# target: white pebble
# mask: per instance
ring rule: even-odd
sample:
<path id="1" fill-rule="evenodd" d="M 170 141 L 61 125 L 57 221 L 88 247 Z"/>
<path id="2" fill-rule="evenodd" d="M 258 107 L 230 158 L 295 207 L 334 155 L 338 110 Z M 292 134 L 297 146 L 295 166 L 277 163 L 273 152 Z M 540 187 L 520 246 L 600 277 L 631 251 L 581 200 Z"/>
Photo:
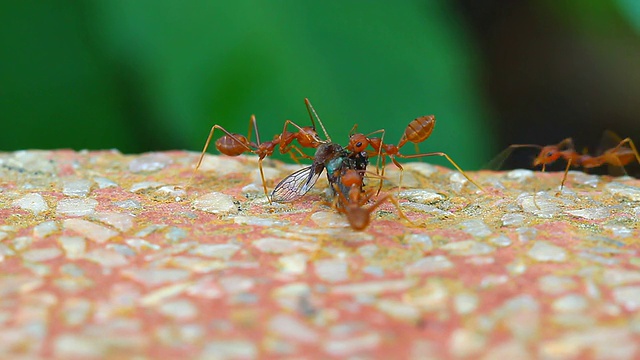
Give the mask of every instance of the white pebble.
<path id="1" fill-rule="evenodd" d="M 118 232 L 114 230 L 105 227 L 86 220 L 78 219 L 66 219 L 63 224 L 65 228 L 70 229 L 80 234 L 85 236 L 85 237 L 98 243 L 103 243 L 107 241 L 113 237 L 118 235 Z"/>
<path id="2" fill-rule="evenodd" d="M 128 264 L 128 260 L 121 254 L 115 251 L 104 249 L 96 249 L 85 254 L 84 258 L 90 261 L 92 261 L 104 267 L 116 267 L 123 266 Z"/>
<path id="3" fill-rule="evenodd" d="M 526 169 L 514 169 L 516 170 L 509 171 L 506 175 L 508 179 L 513 180 L 518 182 L 522 182 L 526 181 L 526 180 L 534 177 L 534 172 L 530 170 Z"/>
<path id="4" fill-rule="evenodd" d="M 143 172 L 151 172 L 156 171 L 162 169 L 168 165 L 172 163 L 172 159 L 168 155 L 160 153 L 152 153 L 139 156 L 133 159 L 129 164 L 129 170 L 134 173 Z"/>
<path id="5" fill-rule="evenodd" d="M 233 219 L 236 224 L 244 225 L 263 226 L 267 226 L 271 227 L 276 226 L 286 226 L 289 222 L 281 219 L 265 218 L 253 216 L 235 216 Z"/>
<path id="6" fill-rule="evenodd" d="M 555 204 L 553 199 L 545 192 L 537 192 L 535 196 L 527 194 L 526 193 L 519 196 L 516 200 L 517 202 L 525 212 L 528 212 L 542 218 L 551 218 L 559 211 L 559 207 Z"/>
<path id="7" fill-rule="evenodd" d="M 25 195 L 19 199 L 13 201 L 13 205 L 21 208 L 24 210 L 31 211 L 35 216 L 49 209 L 48 205 L 44 199 L 40 194 L 36 193 L 31 193 Z"/>
<path id="8" fill-rule="evenodd" d="M 421 250 L 426 252 L 433 250 L 433 243 L 431 239 L 428 235 L 424 234 L 406 234 L 403 239 L 406 243 L 411 244 L 415 244 L 419 246 Z"/>
<path id="9" fill-rule="evenodd" d="M 538 278 L 538 286 L 541 291 L 545 293 L 554 295 L 563 293 L 571 290 L 577 288 L 577 282 L 570 277 L 553 275 L 546 275 Z"/>
<path id="10" fill-rule="evenodd" d="M 86 197 L 89 193 L 91 189 L 92 183 L 91 181 L 84 179 L 68 179 L 63 182 L 63 194 L 68 196 L 79 197 Z"/>
<path id="11" fill-rule="evenodd" d="M 618 268 L 605 268 L 602 275 L 603 279 L 603 283 L 609 286 L 614 286 L 623 285 L 631 283 L 640 283 L 640 271 L 636 270 L 626 270 Z"/>
<path id="12" fill-rule="evenodd" d="M 248 340 L 216 340 L 208 341 L 203 351 L 198 358 L 205 359 L 254 359 L 258 357 L 258 352 L 255 342 Z"/>
<path id="13" fill-rule="evenodd" d="M 530 257 L 538 261 L 551 262 L 562 262 L 567 259 L 567 255 L 566 251 L 562 248 L 545 241 L 537 241 L 527 253 Z"/>
<path id="14" fill-rule="evenodd" d="M 83 256 L 86 250 L 86 241 L 83 237 L 79 237 L 59 236 L 58 241 L 62 247 L 65 252 L 68 259 L 77 259 Z"/>
<path id="15" fill-rule="evenodd" d="M 163 284 L 178 282 L 187 279 L 190 275 L 190 271 L 179 269 L 156 269 L 150 268 L 148 269 L 127 269 L 122 271 L 122 275 L 147 286 L 152 287 Z"/>
<path id="16" fill-rule="evenodd" d="M 179 299 L 177 300 L 169 301 L 161 303 L 157 308 L 160 313 L 168 317 L 178 321 L 186 321 L 191 320 L 197 317 L 198 313 L 198 309 L 191 301 L 184 299 Z"/>
<path id="17" fill-rule="evenodd" d="M 42 248 L 29 250 L 23 253 L 22 254 L 22 258 L 27 261 L 38 262 L 47 261 L 55 258 L 61 255 L 62 251 L 55 247 L 50 247 L 48 248 Z"/>
<path id="18" fill-rule="evenodd" d="M 634 201 L 640 201 L 640 187 L 631 186 L 615 182 L 612 182 L 605 185 L 605 190 L 615 196 L 629 200 Z"/>
<path id="19" fill-rule="evenodd" d="M 158 188 L 163 186 L 166 184 L 159 182 L 150 181 L 146 181 L 144 182 L 134 183 L 131 187 L 129 191 L 134 193 L 143 190 L 145 190 L 153 188 Z"/>
<path id="20" fill-rule="evenodd" d="M 221 287 L 229 294 L 237 294 L 246 292 L 250 290 L 255 287 L 256 283 L 255 279 L 250 277 L 236 275 L 238 276 L 228 276 L 220 279 L 219 282 Z"/>
<path id="21" fill-rule="evenodd" d="M 98 204 L 98 200 L 87 198 L 72 198 L 68 199 L 63 199 L 58 202 L 57 208 L 57 212 L 62 215 L 75 216 L 83 216 L 92 214 L 95 212 L 95 208 Z"/>
<path id="22" fill-rule="evenodd" d="M 428 256 L 418 260 L 415 262 L 406 266 L 404 270 L 408 274 L 416 274 L 434 272 L 438 272 L 446 270 L 454 266 L 452 262 L 445 256 L 441 255 L 436 255 L 434 256 Z"/>
<path id="23" fill-rule="evenodd" d="M 33 229 L 33 235 L 38 238 L 44 238 L 57 231 L 58 230 L 58 226 L 56 222 L 54 221 L 47 221 L 36 225 Z"/>
<path id="24" fill-rule="evenodd" d="M 475 219 L 471 219 L 473 220 L 468 220 L 464 221 L 460 224 L 464 231 L 473 236 L 482 237 L 487 237 L 492 233 L 488 226 L 481 220 Z"/>
<path id="25" fill-rule="evenodd" d="M 333 338 L 326 341 L 323 346 L 326 353 L 335 357 L 344 357 L 352 355 L 357 359 L 357 354 L 369 351 L 372 351 L 379 346 L 382 341 L 382 336 L 377 333 L 367 333 L 364 334 L 346 338 Z"/>
<path id="26" fill-rule="evenodd" d="M 398 280 L 390 280 L 372 281 L 356 283 L 350 283 L 342 285 L 337 285 L 331 288 L 331 293 L 341 295 L 358 295 L 362 294 L 375 295 L 388 292 L 399 292 L 407 290 L 416 284 L 416 279 L 402 279 Z"/>
<path id="27" fill-rule="evenodd" d="M 500 235 L 496 237 L 491 239 L 490 242 L 495 245 L 501 247 L 506 247 L 511 245 L 512 243 L 511 239 L 505 235 Z"/>
<path id="28" fill-rule="evenodd" d="M 608 208 L 600 207 L 593 208 L 584 209 L 576 210 L 568 210 L 564 212 L 573 216 L 591 220 L 595 220 L 604 219 L 610 216 L 612 212 Z"/>
<path id="29" fill-rule="evenodd" d="M 300 241 L 296 241 L 284 239 L 268 237 L 256 240 L 252 244 L 256 247 L 261 251 L 267 253 L 274 253 L 279 254 L 284 253 L 288 253 L 300 250 L 313 250 L 318 246 L 315 244 Z"/>
<path id="30" fill-rule="evenodd" d="M 198 171 L 205 172 L 210 171 L 215 173 L 219 175 L 226 175 L 236 173 L 246 172 L 247 169 L 236 159 L 226 156 L 219 156 L 205 155 L 205 156 Z"/>
<path id="31" fill-rule="evenodd" d="M 238 212 L 238 208 L 233 201 L 233 197 L 222 193 L 216 192 L 212 192 L 199 197 L 193 201 L 193 206 L 195 209 L 215 214 L 221 214 L 230 213 L 234 214 Z"/>
<path id="32" fill-rule="evenodd" d="M 294 254 L 281 256 L 278 260 L 279 269 L 284 273 L 294 275 L 301 275 L 305 273 L 307 269 L 308 256 L 300 253 Z"/>
<path id="33" fill-rule="evenodd" d="M 190 250 L 189 253 L 191 254 L 222 259 L 225 260 L 229 260 L 237 251 L 242 248 L 238 245 L 232 244 L 200 244 Z"/>
<path id="34" fill-rule="evenodd" d="M 413 189 L 411 190 L 404 190 L 397 194 L 397 197 L 401 198 L 406 199 L 412 202 L 426 204 L 432 204 L 439 201 L 444 200 L 445 197 L 442 195 L 431 191 L 425 190 Z"/>
<path id="35" fill-rule="evenodd" d="M 627 286 L 623 287 L 617 287 L 612 290 L 614 299 L 618 304 L 622 305 L 629 311 L 636 311 L 640 309 L 640 286 Z"/>
<path id="36" fill-rule="evenodd" d="M 312 328 L 291 315 L 287 314 L 276 314 L 269 322 L 269 330 L 274 333 L 296 342 L 309 343 L 315 343 L 319 341 L 320 337 L 317 331 Z"/>
<path id="37" fill-rule="evenodd" d="M 111 187 L 115 187 L 119 186 L 113 181 L 107 178 L 101 177 L 94 177 L 93 180 L 97 183 L 99 188 L 102 189 Z"/>
<path id="38" fill-rule="evenodd" d="M 493 252 L 495 248 L 487 244 L 472 240 L 461 240 L 463 241 L 452 242 L 445 244 L 440 248 L 449 252 L 454 255 L 468 256 L 477 255 L 482 255 L 487 254 Z"/>
<path id="39" fill-rule="evenodd" d="M 468 180 L 462 173 L 458 172 L 453 172 L 450 176 L 449 178 L 451 187 L 454 192 L 460 192 L 465 185 L 468 181 Z"/>
<path id="40" fill-rule="evenodd" d="M 587 174 L 583 172 L 577 171 L 569 171 L 568 175 L 569 174 L 573 176 L 573 182 L 584 185 L 589 186 L 593 188 L 596 188 L 599 182 L 599 176 L 595 175 Z"/>
<path id="41" fill-rule="evenodd" d="M 438 171 L 436 167 L 435 166 L 425 162 L 412 162 L 410 163 L 403 164 L 403 165 L 406 171 L 407 170 L 415 172 L 425 177 L 430 177 L 430 176 Z"/>
<path id="42" fill-rule="evenodd" d="M 463 315 L 468 314 L 476 310 L 478 306 L 479 300 L 477 295 L 472 293 L 462 293 L 455 296 L 453 300 L 454 300 L 454 307 L 457 313 Z"/>
<path id="43" fill-rule="evenodd" d="M 521 214 L 513 213 L 508 213 L 504 215 L 501 218 L 503 226 L 518 226 L 522 225 L 525 219 L 525 216 Z"/>
<path id="44" fill-rule="evenodd" d="M 348 222 L 345 217 L 338 213 L 333 211 L 319 211 L 311 214 L 311 220 L 315 223 L 320 227 L 325 228 L 341 228 L 350 226 Z"/>
<path id="45" fill-rule="evenodd" d="M 474 331 L 461 328 L 455 330 L 451 335 L 449 342 L 449 350 L 450 354 L 457 358 L 466 357 L 473 357 L 473 355 L 478 354 L 484 347 L 486 343 L 486 337 Z"/>
<path id="46" fill-rule="evenodd" d="M 552 304 L 552 309 L 557 312 L 566 313 L 570 313 L 581 312 L 585 310 L 589 306 L 587 299 L 583 295 L 577 294 L 569 294 L 555 300 Z"/>
<path id="47" fill-rule="evenodd" d="M 382 312 L 387 314 L 393 318 L 405 321 L 410 321 L 414 322 L 418 320 L 421 316 L 421 312 L 419 308 L 413 305 L 400 301 L 388 299 L 381 299 L 375 302 L 376 308 Z"/>
<path id="48" fill-rule="evenodd" d="M 325 281 L 332 282 L 337 282 L 344 281 L 348 279 L 348 265 L 345 261 L 341 260 L 336 260 L 331 259 L 327 260 L 317 260 L 314 265 L 315 265 L 315 272 L 317 276 L 321 279 Z"/>
<path id="49" fill-rule="evenodd" d="M 105 223 L 123 232 L 125 232 L 132 228 L 133 226 L 134 217 L 130 214 L 111 212 L 105 212 L 101 213 L 97 213 L 94 218 L 99 221 Z"/>

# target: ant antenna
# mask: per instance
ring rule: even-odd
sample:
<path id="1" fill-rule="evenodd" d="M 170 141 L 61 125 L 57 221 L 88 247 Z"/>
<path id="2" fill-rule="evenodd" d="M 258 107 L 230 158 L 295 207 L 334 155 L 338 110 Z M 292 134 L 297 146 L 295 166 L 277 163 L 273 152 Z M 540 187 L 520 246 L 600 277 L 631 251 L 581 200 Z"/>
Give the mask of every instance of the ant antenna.
<path id="1" fill-rule="evenodd" d="M 305 98 L 304 100 L 314 129 L 315 131 L 315 124 L 313 116 L 317 119 L 323 131 L 328 142 L 331 142 L 331 139 L 326 130 L 321 120 L 317 114 L 315 110 L 311 104 L 308 98 Z"/>
<path id="2" fill-rule="evenodd" d="M 250 123 L 249 127 L 248 136 L 249 143 L 250 141 L 252 129 L 251 128 L 251 124 L 253 124 L 253 127 L 255 134 L 257 144 L 259 145 L 261 144 L 261 140 L 260 140 L 257 122 L 254 114 L 253 116 L 252 114 Z"/>

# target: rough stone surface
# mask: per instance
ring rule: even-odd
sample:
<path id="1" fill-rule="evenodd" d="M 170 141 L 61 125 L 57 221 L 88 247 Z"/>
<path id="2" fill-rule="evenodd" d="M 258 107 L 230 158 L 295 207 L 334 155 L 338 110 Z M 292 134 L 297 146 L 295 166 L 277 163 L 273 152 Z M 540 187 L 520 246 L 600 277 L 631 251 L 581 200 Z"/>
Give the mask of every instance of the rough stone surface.
<path id="1" fill-rule="evenodd" d="M 468 173 L 486 191 L 480 192 L 458 173 L 424 163 L 406 164 L 399 204 L 410 221 L 401 220 L 389 202 L 374 211 L 366 231 L 351 231 L 344 216 L 326 206 L 326 179 L 321 178 L 313 190 L 296 202 L 270 205 L 256 179 L 257 157 L 207 156 L 201 169 L 188 185 L 199 153 L 171 152 L 126 156 L 118 152 L 22 151 L 0 154 L 0 198 L 0 358 L 197 358 L 210 359 L 304 358 L 521 359 L 640 358 L 640 181 L 627 177 L 617 178 L 571 173 L 561 194 L 556 195 L 562 174 L 524 170 Z M 300 167 L 268 160 L 268 188 Z M 395 193 L 399 173 L 391 164 L 382 194 Z"/>

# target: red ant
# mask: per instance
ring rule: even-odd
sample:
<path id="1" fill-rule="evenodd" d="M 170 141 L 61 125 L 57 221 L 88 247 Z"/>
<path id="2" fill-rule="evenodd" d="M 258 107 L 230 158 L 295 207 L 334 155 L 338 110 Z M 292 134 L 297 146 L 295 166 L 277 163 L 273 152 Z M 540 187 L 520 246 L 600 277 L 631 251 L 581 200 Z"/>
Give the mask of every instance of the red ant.
<path id="1" fill-rule="evenodd" d="M 502 160 L 507 157 L 514 148 L 528 147 L 541 148 L 540 152 L 533 161 L 533 167 L 542 166 L 541 171 L 545 171 L 546 165 L 553 163 L 561 158 L 567 162 L 560 188 L 562 192 L 570 166 L 581 167 L 588 169 L 602 166 L 606 164 L 614 166 L 623 167 L 636 160 L 640 165 L 640 156 L 632 140 L 629 138 L 621 139 L 616 146 L 606 150 L 600 155 L 594 156 L 587 154 L 580 154 L 576 151 L 572 138 L 566 138 L 557 144 L 553 145 L 542 146 L 529 144 L 522 144 L 512 145 L 505 150 L 498 158 Z M 619 138 L 611 132 L 606 132 L 604 136 L 609 137 Z M 624 147 L 627 143 L 630 147 Z"/>
<path id="2" fill-rule="evenodd" d="M 411 142 L 417 145 L 430 137 L 435 125 L 435 115 L 427 115 L 415 119 L 409 123 L 397 145 L 389 144 L 383 142 L 385 130 L 379 130 L 366 135 L 359 133 L 351 135 L 347 149 L 354 152 L 362 152 L 370 145 L 374 150 L 369 152 L 369 155 L 376 155 L 382 158 L 382 176 L 384 175 L 384 171 L 387 155 L 396 167 L 400 169 L 400 174 L 399 187 L 401 186 L 404 169 L 395 157 L 410 159 L 432 156 L 440 156 L 444 157 L 473 184 L 483 191 L 483 188 L 474 181 L 452 160 L 450 156 L 443 152 L 434 152 L 418 154 L 404 155 L 400 153 L 400 149 L 409 142 Z M 369 136 L 378 133 L 382 133 L 382 138 L 369 137 Z M 382 181 L 377 191 L 379 193 L 382 186 Z M 356 130 L 357 124 L 352 130 L 352 132 Z"/>
<path id="3" fill-rule="evenodd" d="M 214 125 L 211 129 L 193 174 L 189 181 L 189 185 L 200 166 L 215 131 L 217 128 L 226 134 L 215 141 L 215 145 L 219 152 L 228 156 L 237 156 L 247 152 L 255 154 L 259 157 L 259 166 L 264 192 L 268 200 L 271 201 L 268 195 L 262 164 L 264 158 L 273 154 L 277 145 L 281 154 L 288 153 L 297 161 L 296 157 L 290 150 L 295 150 L 300 157 L 313 158 L 305 154 L 296 146 L 291 143 L 296 139 L 300 146 L 308 148 L 316 148 L 320 145 L 327 142 L 320 139 L 315 128 L 314 115 L 318 116 L 307 98 L 305 102 L 313 125 L 302 127 L 290 120 L 285 121 L 282 133 L 275 135 L 271 141 L 261 142 L 256 120 L 254 115 L 251 115 L 248 136 L 246 137 L 240 134 L 231 133 L 218 124 Z M 256 142 L 255 143 L 250 140 L 251 136 L 252 126 L 256 135 Z M 293 133 L 286 130 L 288 125 L 294 126 L 298 131 Z M 322 123 L 320 122 L 322 129 L 329 138 Z"/>
<path id="4" fill-rule="evenodd" d="M 343 169 L 338 179 L 339 183 L 332 183 L 334 191 L 337 195 L 332 205 L 336 210 L 345 215 L 351 227 L 357 231 L 362 231 L 370 224 L 370 215 L 387 200 L 391 202 L 397 209 L 400 217 L 407 221 L 411 222 L 402 211 L 398 202 L 392 195 L 388 194 L 378 198 L 375 203 L 365 209 L 364 205 L 369 201 L 373 195 L 374 189 L 367 192 L 362 192 L 363 180 L 363 170 L 358 171 L 354 169 Z M 343 192 L 344 189 L 348 189 L 346 196 Z"/>

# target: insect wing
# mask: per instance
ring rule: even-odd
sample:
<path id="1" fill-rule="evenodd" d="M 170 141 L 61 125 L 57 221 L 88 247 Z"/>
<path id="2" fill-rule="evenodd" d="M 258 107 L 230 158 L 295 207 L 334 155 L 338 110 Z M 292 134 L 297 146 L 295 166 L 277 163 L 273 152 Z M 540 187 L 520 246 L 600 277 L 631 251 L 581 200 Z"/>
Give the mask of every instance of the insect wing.
<path id="1" fill-rule="evenodd" d="M 314 165 L 296 171 L 288 176 L 279 183 L 274 189 L 271 195 L 272 202 L 288 202 L 293 201 L 301 197 L 309 191 L 315 184 L 322 173 L 322 168 L 320 171 L 316 171 L 316 166 Z"/>

